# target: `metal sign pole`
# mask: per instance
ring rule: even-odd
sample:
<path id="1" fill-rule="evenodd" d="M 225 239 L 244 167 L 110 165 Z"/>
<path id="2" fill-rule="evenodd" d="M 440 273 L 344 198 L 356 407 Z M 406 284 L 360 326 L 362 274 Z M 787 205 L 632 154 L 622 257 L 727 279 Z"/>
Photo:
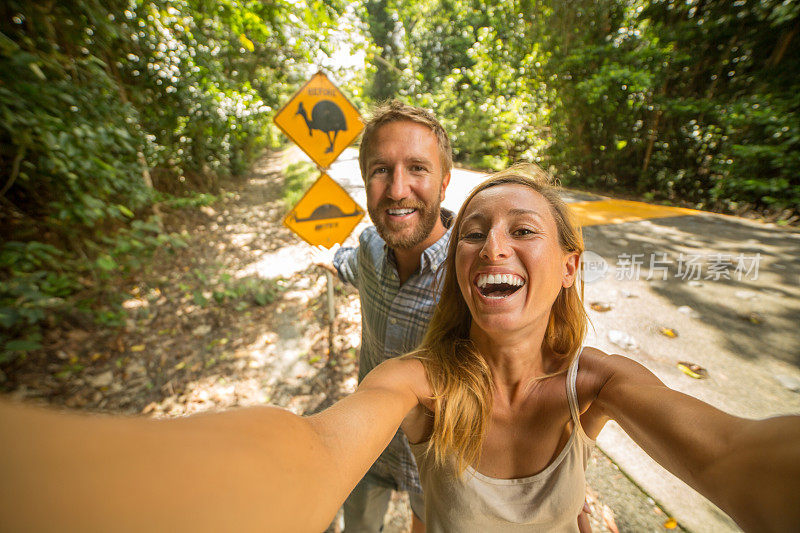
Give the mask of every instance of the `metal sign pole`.
<path id="1" fill-rule="evenodd" d="M 329 348 L 328 355 L 328 361 L 331 361 L 334 354 L 335 310 L 334 300 L 333 275 L 329 270 L 325 269 L 327 280 L 327 297 L 329 325 L 328 348 Z"/>

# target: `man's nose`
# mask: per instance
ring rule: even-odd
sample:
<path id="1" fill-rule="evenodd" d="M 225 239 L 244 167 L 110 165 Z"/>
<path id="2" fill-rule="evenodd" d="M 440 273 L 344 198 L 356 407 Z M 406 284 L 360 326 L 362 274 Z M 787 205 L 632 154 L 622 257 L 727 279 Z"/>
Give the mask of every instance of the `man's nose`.
<path id="1" fill-rule="evenodd" d="M 508 240 L 499 232 L 494 230 L 490 230 L 486 237 L 484 244 L 481 250 L 481 258 L 487 261 L 494 261 L 499 259 L 508 257 L 510 252 Z"/>
<path id="2" fill-rule="evenodd" d="M 410 194 L 410 182 L 409 177 L 404 168 L 397 168 L 393 169 L 391 182 L 387 193 L 390 198 L 394 200 L 401 200 L 407 198 Z"/>

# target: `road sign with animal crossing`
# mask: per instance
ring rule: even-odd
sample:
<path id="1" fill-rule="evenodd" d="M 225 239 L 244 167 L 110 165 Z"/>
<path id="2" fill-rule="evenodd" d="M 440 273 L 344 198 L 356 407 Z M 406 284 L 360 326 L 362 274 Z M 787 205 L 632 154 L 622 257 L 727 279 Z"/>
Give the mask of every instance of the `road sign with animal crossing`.
<path id="1" fill-rule="evenodd" d="M 314 75 L 275 116 L 274 123 L 293 141 L 321 168 L 327 168 L 338 156 L 359 134 L 363 128 L 359 113 L 335 85 L 321 72 Z"/>
<path id="2" fill-rule="evenodd" d="M 364 216 L 364 211 L 347 193 L 342 187 L 324 172 L 283 220 L 284 224 L 311 245 L 321 245 L 328 248 L 336 244 L 341 244 Z"/>

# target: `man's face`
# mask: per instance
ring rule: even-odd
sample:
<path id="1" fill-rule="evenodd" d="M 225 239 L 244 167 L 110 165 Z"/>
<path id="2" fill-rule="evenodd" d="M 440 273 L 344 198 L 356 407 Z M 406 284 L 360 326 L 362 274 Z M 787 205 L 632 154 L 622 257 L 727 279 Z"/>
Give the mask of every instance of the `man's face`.
<path id="1" fill-rule="evenodd" d="M 424 242 L 430 235 L 439 218 L 440 206 L 450 175 L 443 175 L 440 153 L 435 134 L 425 125 L 409 121 L 395 121 L 383 125 L 376 131 L 370 151 L 366 158 L 365 173 L 368 212 L 378 232 L 390 248 L 411 249 Z"/>

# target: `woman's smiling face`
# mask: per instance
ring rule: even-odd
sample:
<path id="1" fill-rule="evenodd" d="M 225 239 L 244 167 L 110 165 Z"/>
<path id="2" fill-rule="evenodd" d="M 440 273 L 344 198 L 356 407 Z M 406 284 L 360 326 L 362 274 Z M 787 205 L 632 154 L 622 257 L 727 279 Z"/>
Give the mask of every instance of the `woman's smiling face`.
<path id="1" fill-rule="evenodd" d="M 458 239 L 455 261 L 458 285 L 472 315 L 473 325 L 488 333 L 505 333 L 547 322 L 552 305 L 562 287 L 570 286 L 574 281 L 578 263 L 578 254 L 564 252 L 560 247 L 558 229 L 548 201 L 539 193 L 527 186 L 516 184 L 503 184 L 490 187 L 476 194 L 465 209 L 461 225 L 454 237 Z"/>

